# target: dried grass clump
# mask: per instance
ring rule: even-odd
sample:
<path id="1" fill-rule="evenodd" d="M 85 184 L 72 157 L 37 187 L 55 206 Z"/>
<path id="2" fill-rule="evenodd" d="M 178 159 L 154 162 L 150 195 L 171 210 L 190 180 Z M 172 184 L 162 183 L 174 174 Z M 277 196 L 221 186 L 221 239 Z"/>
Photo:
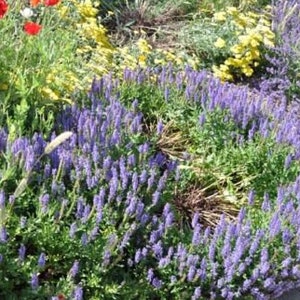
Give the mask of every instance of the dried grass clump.
<path id="1" fill-rule="evenodd" d="M 189 142 L 188 138 L 184 137 L 182 132 L 177 128 L 174 125 L 176 124 L 172 121 L 165 125 L 161 134 L 156 144 L 159 149 L 165 154 L 169 156 L 170 158 L 179 160 L 183 160 L 187 149 L 190 142 Z"/>
<path id="2" fill-rule="evenodd" d="M 221 195 L 219 191 L 216 190 L 212 191 L 195 185 L 190 187 L 186 191 L 177 193 L 174 200 L 174 204 L 182 218 L 182 222 L 191 221 L 194 214 L 198 212 L 199 216 L 199 220 L 201 224 L 205 227 L 214 227 L 219 223 L 220 217 L 224 214 L 226 219 L 233 222 L 238 214 L 239 210 L 236 205 L 226 200 L 223 195 Z"/>
<path id="3" fill-rule="evenodd" d="M 243 203 L 244 182 L 237 180 L 234 185 L 237 193 L 235 196 L 229 194 L 227 186 L 227 177 L 218 170 L 214 170 L 214 182 L 208 183 L 205 179 L 205 175 L 208 170 L 205 170 L 204 161 L 199 157 L 195 157 L 189 160 L 188 165 L 186 165 L 186 159 L 187 151 L 191 142 L 188 138 L 183 135 L 182 131 L 175 126 L 173 121 L 169 121 L 164 127 L 159 139 L 156 144 L 160 151 L 169 157 L 178 161 L 182 165 L 178 168 L 185 169 L 189 169 L 195 176 L 195 180 L 189 183 L 186 189 L 180 191 L 178 190 L 175 191 L 174 204 L 178 212 L 181 225 L 186 224 L 190 225 L 193 215 L 198 211 L 200 223 L 205 227 L 209 226 L 213 228 L 218 224 L 220 217 L 224 214 L 227 221 L 234 221 Z M 153 126 L 150 131 L 154 130 Z"/>

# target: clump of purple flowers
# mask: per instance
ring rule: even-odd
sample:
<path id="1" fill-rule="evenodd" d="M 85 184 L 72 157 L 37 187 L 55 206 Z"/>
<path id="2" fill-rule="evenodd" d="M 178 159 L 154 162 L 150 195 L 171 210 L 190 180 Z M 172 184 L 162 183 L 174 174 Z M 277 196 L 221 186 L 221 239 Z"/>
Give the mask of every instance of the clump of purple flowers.
<path id="1" fill-rule="evenodd" d="M 268 66 L 266 69 L 266 73 L 259 84 L 259 91 L 267 95 L 271 93 L 278 102 L 284 97 L 287 101 L 294 101 L 299 102 L 300 93 L 300 87 L 299 72 L 300 68 L 299 64 L 300 46 L 299 42 L 300 36 L 300 27 L 299 23 L 300 9 L 298 1 L 292 0 L 279 0 L 273 6 L 272 31 L 276 34 L 278 42 L 274 48 L 268 50 L 265 56 L 268 62 Z"/>
<path id="2" fill-rule="evenodd" d="M 94 81 L 85 107 L 74 106 L 66 108 L 57 118 L 56 126 L 50 138 L 53 142 L 60 132 L 69 131 L 73 133 L 68 140 L 58 146 L 48 155 L 43 155 L 47 143 L 40 134 L 8 141 L 6 131 L 0 131 L 0 151 L 14 167 L 15 177 L 19 180 L 31 170 L 31 175 L 22 194 L 12 198 L 17 185 L 15 181 L 4 180 L 0 190 L 1 225 L 0 230 L 0 292 L 12 293 L 17 288 L 13 283 L 21 281 L 24 287 L 24 295 L 41 295 L 48 297 L 64 292 L 75 299 L 98 297 L 102 295 L 108 298 L 138 297 L 147 299 L 150 295 L 157 298 L 176 297 L 182 299 L 239 299 L 250 295 L 257 299 L 273 299 L 291 288 L 300 286 L 300 248 L 299 196 L 300 192 L 300 178 L 285 186 L 279 186 L 273 198 L 266 192 L 258 210 L 254 190 L 249 193 L 249 206 L 241 208 L 235 222 L 229 222 L 225 215 L 221 216 L 216 228 L 202 227 L 201 213 L 195 214 L 188 230 L 180 226 L 173 204 L 174 182 L 179 180 L 177 162 L 155 147 L 155 138 L 149 137 L 144 129 L 143 115 L 139 110 L 139 98 L 127 109 L 121 102 L 118 92 L 119 82 L 108 76 Z M 295 109 L 287 110 L 287 105 L 284 101 L 275 106 L 273 96 L 266 97 L 246 87 L 236 87 L 230 84 L 222 84 L 204 72 L 197 72 L 188 68 L 183 72 L 175 74 L 170 66 L 155 74 L 157 88 L 165 90 L 165 100 L 170 101 L 169 88 L 174 87 L 182 93 L 189 104 L 197 106 L 201 113 L 197 118 L 200 131 L 210 117 L 210 113 L 219 110 L 224 112 L 222 123 L 232 122 L 243 134 L 237 132 L 233 139 L 239 145 L 255 139 L 255 134 L 267 138 L 271 135 L 277 143 L 289 144 L 295 151 L 285 159 L 285 169 L 289 168 L 292 160 L 299 159 L 300 136 L 297 129 L 300 124 Z M 153 76 L 153 71 L 148 70 L 136 72 L 125 70 L 124 81 L 141 84 Z M 158 137 L 163 131 L 163 120 L 159 120 L 155 132 Z M 262 218 L 251 218 L 253 209 Z M 13 282 L 11 288 L 4 283 L 7 278 Z M 5 158 L 0 157 L 2 165 Z"/>

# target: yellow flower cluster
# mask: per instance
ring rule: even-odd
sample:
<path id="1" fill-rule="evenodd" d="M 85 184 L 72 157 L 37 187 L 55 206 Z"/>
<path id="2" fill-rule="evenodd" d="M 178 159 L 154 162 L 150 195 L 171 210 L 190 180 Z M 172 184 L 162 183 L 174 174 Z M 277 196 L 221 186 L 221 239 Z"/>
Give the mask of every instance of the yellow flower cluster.
<path id="1" fill-rule="evenodd" d="M 73 30 L 80 39 L 80 46 L 76 49 L 76 54 L 81 60 L 81 67 L 77 66 L 77 71 L 65 70 L 63 65 L 58 62 L 54 65 L 51 72 L 47 75 L 45 85 L 40 89 L 40 93 L 44 96 L 55 101 L 62 100 L 70 102 L 70 97 L 68 97 L 75 89 L 84 90 L 88 90 L 95 75 L 99 77 L 112 71 L 117 76 L 122 77 L 124 69 L 129 68 L 129 69 L 144 68 L 151 65 L 160 66 L 168 64 L 170 62 L 178 66 L 183 66 L 187 63 L 196 69 L 199 63 L 196 57 L 188 57 L 183 53 L 177 53 L 171 50 L 153 49 L 146 39 L 146 32 L 140 32 L 140 37 L 129 47 L 113 47 L 110 42 L 105 27 L 99 22 L 98 13 L 98 3 L 90 0 L 70 0 L 68 3 L 60 5 L 58 12 L 65 23 L 69 25 L 70 30 Z"/>
<path id="2" fill-rule="evenodd" d="M 98 2 L 94 2 L 94 3 L 90 0 L 79 1 L 73 0 L 73 2 L 82 18 L 85 20 L 89 18 L 96 18 L 98 11 L 97 6 L 98 8 L 99 4 Z"/>
<path id="3" fill-rule="evenodd" d="M 41 94 L 49 99 L 56 100 L 62 100 L 70 102 L 69 95 L 75 90 L 87 90 L 90 86 L 94 75 L 102 76 L 104 74 L 109 72 L 112 61 L 112 56 L 115 50 L 110 43 L 106 33 L 106 29 L 100 24 L 97 18 L 99 2 L 88 0 L 72 0 L 67 3 L 59 6 L 58 12 L 65 23 L 69 25 L 69 29 L 74 31 L 80 39 L 80 45 L 76 51 L 76 55 L 80 58 L 81 66 L 77 66 L 76 71 L 66 70 L 61 66 L 60 61 L 55 65 L 46 79 L 46 85 L 41 90 Z"/>
<path id="4" fill-rule="evenodd" d="M 106 30 L 103 25 L 99 24 L 97 18 L 98 8 L 97 10 L 98 3 L 96 3 L 96 8 L 94 3 L 90 0 L 84 0 L 74 4 L 82 18 L 82 22 L 77 25 L 78 34 L 81 36 L 81 39 L 84 46 L 78 49 L 77 48 L 77 53 L 83 55 L 83 57 L 88 57 L 87 63 L 85 67 L 89 70 L 90 78 L 89 82 L 92 80 L 92 76 L 91 72 L 94 72 L 94 75 L 102 75 L 109 72 L 110 67 L 112 60 L 112 56 L 115 50 L 109 41 Z"/>
<path id="5" fill-rule="evenodd" d="M 271 29 L 271 25 L 268 13 L 260 14 L 248 11 L 244 13 L 240 11 L 235 7 L 229 7 L 224 11 L 218 12 L 214 14 L 213 21 L 218 24 L 228 22 L 231 29 L 234 28 L 233 34 L 236 41 L 233 45 L 226 45 L 226 41 L 220 38 L 217 39 L 214 45 L 217 48 L 222 48 L 229 47 L 230 56 L 224 62 L 224 63 L 218 66 L 213 65 L 213 71 L 215 75 L 223 81 L 230 81 L 234 79 L 234 75 L 238 76 L 243 75 L 249 77 L 253 75 L 255 67 L 259 65 L 261 58 L 261 50 L 265 47 L 274 47 L 275 36 Z"/>
<path id="6" fill-rule="evenodd" d="M 151 66 L 162 66 L 167 65 L 169 62 L 178 67 L 182 67 L 186 64 L 189 64 L 192 68 L 196 69 L 199 65 L 199 59 L 194 55 L 188 56 L 183 52 L 179 52 L 171 49 L 167 50 L 162 49 L 158 48 L 153 48 L 147 41 L 144 37 L 141 37 L 130 47 L 117 48 L 115 52 L 111 68 L 114 72 L 120 76 L 123 74 L 123 70 L 127 68 L 129 69 L 144 68 Z"/>
<path id="7" fill-rule="evenodd" d="M 140 52 L 138 58 L 138 64 L 142 67 L 147 67 L 147 61 L 148 57 L 151 52 L 152 48 L 152 46 L 148 44 L 148 43 L 144 38 L 143 40 L 142 38 L 138 40 L 137 43 L 136 42 L 139 52 Z"/>
<path id="8" fill-rule="evenodd" d="M 74 92 L 75 88 L 78 90 L 82 90 L 84 89 L 82 85 L 80 80 L 78 79 L 78 75 L 71 71 L 66 70 L 58 63 L 51 71 L 46 78 L 46 85 L 40 89 L 42 95 L 47 98 L 55 101 L 59 100 L 60 101 L 64 101 L 69 103 L 73 103 L 69 96 Z"/>

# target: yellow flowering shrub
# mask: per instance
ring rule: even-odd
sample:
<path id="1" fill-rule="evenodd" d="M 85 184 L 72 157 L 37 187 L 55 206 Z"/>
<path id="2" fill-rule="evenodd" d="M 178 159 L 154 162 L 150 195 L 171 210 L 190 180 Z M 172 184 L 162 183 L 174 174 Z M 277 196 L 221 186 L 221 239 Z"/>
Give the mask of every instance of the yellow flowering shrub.
<path id="1" fill-rule="evenodd" d="M 54 62 L 51 66 L 51 72 L 46 76 L 44 85 L 39 88 L 41 94 L 45 97 L 52 100 L 57 101 L 71 102 L 71 96 L 74 91 L 79 90 L 88 90 L 95 75 L 101 76 L 109 72 L 111 67 L 113 54 L 115 50 L 111 44 L 107 35 L 107 31 L 97 18 L 99 2 L 88 0 L 72 0 L 70 1 L 61 3 L 57 8 L 57 10 L 65 29 L 76 34 L 78 41 L 77 46 L 74 50 L 74 58 L 76 62 L 73 69 L 71 66 L 60 61 Z"/>
<path id="2" fill-rule="evenodd" d="M 76 50 L 76 54 L 80 59 L 80 64 L 75 72 L 63 70 L 59 64 L 55 64 L 46 79 L 46 85 L 41 89 L 41 93 L 54 100 L 61 99 L 65 101 L 71 101 L 67 95 L 74 89 L 85 90 L 89 88 L 94 76 L 100 77 L 110 72 L 122 79 L 124 69 L 145 68 L 149 66 L 162 66 L 172 62 L 175 66 L 182 67 L 187 63 L 196 69 L 198 65 L 198 61 L 195 55 L 188 56 L 183 52 L 178 52 L 170 50 L 153 49 L 146 39 L 146 33 L 141 30 L 141 36 L 129 46 L 119 47 L 112 45 L 107 34 L 107 30 L 101 23 L 101 19 L 98 18 L 99 13 L 98 9 L 99 5 L 96 1 L 86 0 L 72 0 L 59 6 L 58 11 L 65 23 L 69 24 L 68 29 L 75 31 L 78 36 L 80 41 L 79 46 Z"/>
<path id="3" fill-rule="evenodd" d="M 227 48 L 229 54 L 222 64 L 212 66 L 214 74 L 223 81 L 232 81 L 237 77 L 244 76 L 249 77 L 254 74 L 255 68 L 259 66 L 262 58 L 262 52 L 267 47 L 274 47 L 275 36 L 271 29 L 270 15 L 267 10 L 263 13 L 243 12 L 235 7 L 228 7 L 223 11 L 215 13 L 212 21 L 221 26 L 229 26 L 234 38 L 227 42 L 223 39 L 218 37 L 213 46 L 217 49 Z"/>
<path id="4" fill-rule="evenodd" d="M 183 67 L 187 64 L 193 68 L 193 69 L 197 69 L 199 65 L 199 60 L 194 54 L 188 55 L 183 51 L 179 51 L 172 49 L 164 50 L 166 49 L 155 48 L 150 45 L 144 37 L 140 37 L 134 42 L 130 46 L 120 47 L 115 49 L 113 58 L 110 70 L 121 77 L 125 69 L 131 69 L 153 67 L 163 66 L 167 65 L 171 63 L 179 69 L 183 69 Z"/>

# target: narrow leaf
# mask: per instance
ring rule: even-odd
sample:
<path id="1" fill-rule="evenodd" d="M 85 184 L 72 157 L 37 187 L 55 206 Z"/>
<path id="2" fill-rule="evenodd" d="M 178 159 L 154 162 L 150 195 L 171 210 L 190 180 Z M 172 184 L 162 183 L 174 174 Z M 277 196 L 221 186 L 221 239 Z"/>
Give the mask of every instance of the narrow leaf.
<path id="1" fill-rule="evenodd" d="M 27 176 L 25 177 L 21 180 L 14 193 L 14 197 L 16 198 L 20 196 L 26 188 L 28 184 L 28 181 L 29 177 Z"/>

